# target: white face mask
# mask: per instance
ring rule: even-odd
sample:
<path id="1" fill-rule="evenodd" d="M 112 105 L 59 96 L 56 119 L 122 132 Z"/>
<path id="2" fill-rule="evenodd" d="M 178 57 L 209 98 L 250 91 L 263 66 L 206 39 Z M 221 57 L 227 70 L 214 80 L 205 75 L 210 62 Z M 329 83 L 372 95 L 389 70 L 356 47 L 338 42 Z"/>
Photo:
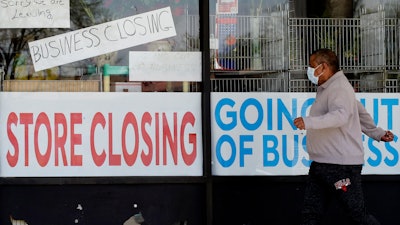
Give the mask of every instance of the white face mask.
<path id="1" fill-rule="evenodd" d="M 321 64 L 318 65 L 318 66 L 314 68 L 310 67 L 308 67 L 307 72 L 308 79 L 313 83 L 313 84 L 318 85 L 318 82 L 319 78 L 322 74 L 322 73 L 317 76 L 314 75 L 315 71 Z"/>

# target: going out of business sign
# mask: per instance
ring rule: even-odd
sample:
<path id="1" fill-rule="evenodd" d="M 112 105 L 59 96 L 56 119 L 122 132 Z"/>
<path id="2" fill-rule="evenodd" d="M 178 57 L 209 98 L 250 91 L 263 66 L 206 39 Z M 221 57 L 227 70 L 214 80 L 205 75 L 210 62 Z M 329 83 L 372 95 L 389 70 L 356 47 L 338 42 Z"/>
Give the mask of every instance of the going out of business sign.
<path id="1" fill-rule="evenodd" d="M 292 122 L 295 117 L 308 115 L 308 111 L 315 99 L 315 93 L 212 93 L 211 97 L 212 103 L 211 107 L 212 123 L 212 167 L 214 175 L 303 175 L 307 173 L 310 163 L 306 147 L 306 131 L 297 129 Z M 377 125 L 388 130 L 392 130 L 395 135 L 395 141 L 386 143 L 376 141 L 366 135 L 362 136 L 365 154 L 364 174 L 400 174 L 399 152 L 400 148 L 397 137 L 400 133 L 400 107 L 398 94 L 356 94 L 371 115 Z"/>

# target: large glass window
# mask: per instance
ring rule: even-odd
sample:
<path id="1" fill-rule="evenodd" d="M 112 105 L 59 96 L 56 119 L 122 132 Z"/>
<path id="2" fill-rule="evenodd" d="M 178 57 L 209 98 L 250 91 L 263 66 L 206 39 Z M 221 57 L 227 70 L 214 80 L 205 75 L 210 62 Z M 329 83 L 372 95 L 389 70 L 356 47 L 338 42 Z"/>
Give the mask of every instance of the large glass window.
<path id="1" fill-rule="evenodd" d="M 8 27 L 0 26 L 0 71 L 3 80 L 64 80 L 97 79 L 94 75 L 101 73 L 104 65 L 108 64 L 114 66 L 129 66 L 129 51 L 199 51 L 199 9 L 197 0 L 137 0 L 133 1 L 127 0 L 79 0 L 70 2 L 70 28 L 53 28 L 41 27 L 37 28 L 27 23 L 26 27 Z M 160 9 L 166 7 L 170 7 L 173 20 L 177 35 L 124 48 L 75 61 L 36 71 L 33 64 L 28 43 L 57 35 L 75 31 L 86 28 Z M 160 82 L 141 82 L 141 91 L 182 91 L 182 82 L 164 82 L 160 79 Z M 20 9 L 30 7 L 22 5 L 21 1 L 1 1 L 0 10 L 15 10 L 15 16 L 9 20 L 14 20 Z M 45 11 L 41 12 L 37 11 L 24 12 L 19 16 L 35 19 L 40 18 Z M 120 76 L 111 76 L 111 82 L 125 82 L 129 80 L 125 74 Z M 64 48 L 71 48 L 74 43 L 64 39 Z M 45 5 L 54 1 L 44 0 Z M 91 40 L 96 44 L 96 37 Z M 65 0 L 57 1 L 65 4 Z M 87 37 L 92 34 L 88 30 Z"/>
<path id="2" fill-rule="evenodd" d="M 268 1 L 262 0 L 241 1 L 235 0 L 215 0 L 210 5 L 210 27 L 212 54 L 213 69 L 216 71 L 269 71 L 282 70 L 284 66 L 279 53 L 283 53 L 283 35 L 285 14 L 284 13 L 289 1 L 285 0 Z"/>

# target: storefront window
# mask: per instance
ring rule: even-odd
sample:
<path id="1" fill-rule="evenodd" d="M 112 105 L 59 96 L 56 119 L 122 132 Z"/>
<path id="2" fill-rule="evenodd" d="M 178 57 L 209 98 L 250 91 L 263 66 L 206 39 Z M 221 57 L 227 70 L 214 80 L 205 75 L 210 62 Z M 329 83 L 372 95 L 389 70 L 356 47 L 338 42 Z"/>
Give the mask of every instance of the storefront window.
<path id="1" fill-rule="evenodd" d="M 50 27 L 37 25 L 33 26 L 29 22 L 24 26 L 11 27 L 4 19 L 0 26 L 0 71 L 3 80 L 74 80 L 84 78 L 94 73 L 99 73 L 105 64 L 116 66 L 129 66 L 129 51 L 199 51 L 199 9 L 197 0 L 139 0 L 135 1 L 125 0 L 78 0 L 69 2 L 70 27 Z M 160 9 L 170 7 L 176 34 L 167 38 L 162 38 L 121 48 L 115 51 L 110 50 L 104 54 L 100 53 L 92 56 L 84 51 L 81 52 L 89 56 L 83 59 L 75 60 L 52 67 L 43 69 L 35 70 L 34 62 L 37 58 L 32 57 L 28 43 L 70 32 L 72 36 L 79 36 L 73 32 L 83 28 L 87 28 Z M 50 10 L 37 8 L 27 11 L 26 9 L 33 6 L 23 5 L 22 1 L 1 1 L 0 10 L 16 11 L 8 19 L 10 23 L 22 18 L 35 20 L 47 16 L 53 16 Z M 57 6 L 51 6 L 54 8 L 58 7 L 62 8 L 69 1 L 62 0 L 56 1 L 44 0 L 42 5 L 49 5 L 58 2 Z M 63 39 L 65 49 L 72 48 L 73 44 L 78 47 L 80 40 L 74 39 L 75 41 Z M 58 48 L 56 54 L 54 44 L 50 42 L 48 48 L 53 48 L 53 55 L 61 53 L 64 49 Z M 97 37 L 88 30 L 86 37 L 92 36 L 92 45 L 96 44 Z M 127 76 L 113 76 L 114 81 L 127 81 Z M 147 91 L 164 91 L 156 89 L 160 83 L 153 87 Z M 145 88 L 153 82 L 143 82 Z M 94 33 L 97 28 L 92 29 Z M 132 31 L 132 35 L 137 31 Z M 116 46 L 120 42 L 115 42 Z M 82 37 L 86 36 L 82 33 Z"/>
<path id="2" fill-rule="evenodd" d="M 284 51 L 283 25 L 286 19 L 289 0 L 251 0 L 247 1 L 229 0 L 214 0 L 210 5 L 210 28 L 212 75 L 217 76 L 228 77 L 232 76 L 237 77 L 244 70 L 246 75 L 255 71 L 257 77 L 264 76 L 262 74 L 283 70 L 285 66 L 281 55 Z"/>

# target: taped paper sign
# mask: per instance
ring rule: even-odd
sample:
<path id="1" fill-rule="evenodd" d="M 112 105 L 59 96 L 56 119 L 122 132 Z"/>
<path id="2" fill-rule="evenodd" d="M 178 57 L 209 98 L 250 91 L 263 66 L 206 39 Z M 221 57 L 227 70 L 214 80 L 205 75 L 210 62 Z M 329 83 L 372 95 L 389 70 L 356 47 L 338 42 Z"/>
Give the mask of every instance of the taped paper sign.
<path id="1" fill-rule="evenodd" d="M 166 38 L 176 36 L 176 31 L 170 7 L 167 7 L 145 13 L 136 15 L 89 27 L 58 35 L 31 42 L 29 42 L 29 47 L 35 71 L 38 71 L 69 63 L 104 54 Z"/>
<path id="2" fill-rule="evenodd" d="M 201 81 L 201 52 L 174 52 L 152 51 L 131 51 L 129 54 L 129 72 L 130 70 L 129 79 L 131 81 Z"/>
<path id="3" fill-rule="evenodd" d="M 1 17 L 0 24 L 0 28 L 70 28 L 70 10 L 69 0 L 23 0 L 25 1 L 17 0 L 0 0 L 0 13 Z"/>

